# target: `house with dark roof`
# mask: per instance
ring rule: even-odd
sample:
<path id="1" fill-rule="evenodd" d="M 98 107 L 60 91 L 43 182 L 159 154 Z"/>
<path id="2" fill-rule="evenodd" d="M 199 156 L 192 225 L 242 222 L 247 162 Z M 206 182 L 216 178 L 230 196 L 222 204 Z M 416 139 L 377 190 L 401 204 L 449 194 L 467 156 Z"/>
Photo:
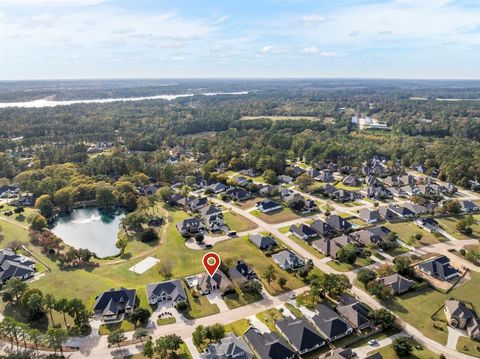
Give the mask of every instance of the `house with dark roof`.
<path id="1" fill-rule="evenodd" d="M 197 286 L 197 290 L 203 295 L 207 295 L 213 292 L 218 290 L 221 295 L 225 295 L 229 293 L 233 290 L 233 285 L 229 278 L 219 269 L 212 277 L 207 273 L 201 274 L 198 280 Z"/>
<path id="2" fill-rule="evenodd" d="M 460 201 L 459 202 L 461 207 L 461 211 L 467 213 L 476 212 L 474 211 L 479 211 L 479 206 L 473 202 L 469 200 L 462 200 Z"/>
<path id="3" fill-rule="evenodd" d="M 176 226 L 178 231 L 185 237 L 198 234 L 202 234 L 206 228 L 199 218 L 195 217 L 191 217 L 177 223 Z"/>
<path id="4" fill-rule="evenodd" d="M 347 175 L 342 181 L 343 185 L 351 187 L 359 187 L 361 186 L 361 182 L 360 181 L 357 177 L 352 175 Z"/>
<path id="5" fill-rule="evenodd" d="M 397 295 L 402 294 L 408 291 L 416 284 L 415 281 L 408 279 L 397 273 L 384 277 L 378 279 L 377 281 L 381 284 L 390 289 L 390 291 L 393 295 Z"/>
<path id="6" fill-rule="evenodd" d="M 261 196 L 271 196 L 276 187 L 272 186 L 274 185 L 267 184 L 261 186 L 258 191 Z"/>
<path id="7" fill-rule="evenodd" d="M 317 176 L 314 179 L 321 182 L 331 182 L 335 181 L 334 177 L 331 171 L 329 170 L 321 170 Z"/>
<path id="8" fill-rule="evenodd" d="M 318 304 L 315 309 L 315 311 L 317 314 L 312 317 L 312 321 L 321 334 L 330 341 L 334 341 L 350 334 L 353 332 L 353 328 L 346 320 L 342 318 L 335 312 L 327 306 L 323 304 Z"/>
<path id="9" fill-rule="evenodd" d="M 389 205 L 390 206 L 385 206 L 379 207 L 379 210 L 380 216 L 388 220 L 393 219 L 403 219 L 405 220 L 414 217 L 416 214 L 409 209 L 405 207 Z"/>
<path id="10" fill-rule="evenodd" d="M 390 197 L 392 197 L 392 192 L 388 189 L 386 188 L 382 185 L 373 185 L 369 186 L 365 192 L 365 193 L 368 198 L 380 200 L 382 199 L 386 199 Z"/>
<path id="11" fill-rule="evenodd" d="M 258 329 L 251 327 L 244 333 L 245 338 L 259 359 L 293 359 L 298 356 L 279 335 L 273 332 L 261 333 Z"/>
<path id="12" fill-rule="evenodd" d="M 299 257 L 297 254 L 290 250 L 284 250 L 279 252 L 272 255 L 273 261 L 279 265 L 279 267 L 285 270 L 287 269 L 292 270 L 297 270 L 305 265 L 305 260 Z"/>
<path id="13" fill-rule="evenodd" d="M 226 190 L 226 194 L 231 200 L 238 201 L 243 201 L 248 199 L 251 198 L 251 193 L 248 191 L 242 188 L 233 187 Z"/>
<path id="14" fill-rule="evenodd" d="M 256 274 L 251 267 L 248 266 L 243 260 L 239 260 L 235 266 L 233 267 L 228 268 L 228 275 L 231 280 L 236 283 L 241 284 L 249 280 L 256 278 Z"/>
<path id="15" fill-rule="evenodd" d="M 415 221 L 418 227 L 419 227 L 431 233 L 433 233 L 437 232 L 440 227 L 439 223 L 433 218 L 431 217 L 428 217 L 424 218 L 419 218 Z"/>
<path id="16" fill-rule="evenodd" d="M 378 210 L 371 210 L 367 208 L 361 208 L 359 214 L 359 218 L 364 221 L 371 224 L 377 222 L 382 219 L 381 218 L 379 213 Z"/>
<path id="17" fill-rule="evenodd" d="M 335 229 L 342 232 L 345 231 L 349 230 L 352 226 L 352 224 L 345 219 L 337 215 L 334 214 L 327 217 L 327 223 L 333 227 Z"/>
<path id="18" fill-rule="evenodd" d="M 249 240 L 256 246 L 260 249 L 262 250 L 266 250 L 271 249 L 276 246 L 277 246 L 277 242 L 270 236 L 263 235 L 256 233 L 258 234 L 253 234 L 249 235 Z"/>
<path id="19" fill-rule="evenodd" d="M 190 201 L 194 199 L 194 197 L 186 197 L 180 194 L 176 193 L 174 193 L 170 198 L 169 202 L 171 203 L 169 204 L 175 205 L 179 207 L 184 207 L 185 209 L 188 205 Z"/>
<path id="20" fill-rule="evenodd" d="M 355 200 L 357 192 L 354 192 L 343 189 L 339 189 L 334 192 L 333 192 L 331 196 L 338 201 L 342 202 L 346 202 Z"/>
<path id="21" fill-rule="evenodd" d="M 358 301 L 354 301 L 356 302 L 343 305 L 337 305 L 336 311 L 348 321 L 352 326 L 358 330 L 363 330 L 367 328 L 371 327 L 371 323 L 368 318 L 370 310 L 366 305 Z"/>
<path id="22" fill-rule="evenodd" d="M 228 189 L 228 186 L 221 182 L 217 182 L 215 183 L 209 187 L 212 192 L 216 194 L 222 193 Z"/>
<path id="23" fill-rule="evenodd" d="M 275 322 L 277 328 L 297 352 L 300 356 L 317 349 L 325 344 L 325 340 L 320 336 L 306 319 L 301 317 L 293 318 L 288 316 Z"/>
<path id="24" fill-rule="evenodd" d="M 95 298 L 93 309 L 95 315 L 105 321 L 112 321 L 121 319 L 124 314 L 128 314 L 132 312 L 135 306 L 136 296 L 136 289 L 129 289 L 121 288 L 119 290 L 114 289 L 104 292 Z"/>
<path id="25" fill-rule="evenodd" d="M 252 359 L 254 358 L 253 354 L 249 348 L 247 344 L 243 338 L 232 333 L 227 333 L 225 337 L 221 339 L 216 343 L 212 343 L 208 345 L 204 352 L 200 354 L 200 359 Z"/>
<path id="26" fill-rule="evenodd" d="M 294 225 L 290 226 L 290 232 L 298 238 L 304 240 L 310 239 L 316 237 L 318 234 L 315 230 L 308 225 L 304 224 L 300 224 L 298 225 Z"/>
<path id="27" fill-rule="evenodd" d="M 173 306 L 180 302 L 187 302 L 187 296 L 181 281 L 179 280 L 172 280 L 158 283 L 154 283 L 148 284 L 146 288 L 147 298 L 150 304 L 154 305 L 161 302 L 171 301 Z"/>
<path id="28" fill-rule="evenodd" d="M 312 228 L 320 235 L 323 237 L 328 237 L 326 238 L 333 237 L 335 234 L 335 230 L 332 226 L 325 222 L 320 220 L 316 220 L 309 226 Z"/>
<path id="29" fill-rule="evenodd" d="M 200 198 L 195 198 L 188 203 L 188 208 L 193 212 L 198 212 L 203 208 L 209 205 L 208 200 L 206 197 L 202 197 Z"/>
<path id="30" fill-rule="evenodd" d="M 263 213 L 267 213 L 278 210 L 282 208 L 281 204 L 278 203 L 271 200 L 267 200 L 263 201 L 256 203 L 256 207 L 259 211 Z"/>
<path id="31" fill-rule="evenodd" d="M 314 248 L 327 256 L 329 256 L 332 258 L 336 258 L 339 251 L 345 246 L 349 244 L 353 244 L 352 240 L 349 236 L 345 235 L 341 235 L 341 236 L 333 238 L 322 238 L 318 240 L 313 241 L 311 244 Z"/>
<path id="32" fill-rule="evenodd" d="M 10 249 L 4 249 L 0 251 L 0 282 L 4 283 L 12 278 L 19 278 L 23 280 L 33 277 L 35 270 L 35 262 L 29 258 L 25 256 L 17 254 Z"/>
<path id="33" fill-rule="evenodd" d="M 448 257 L 444 256 L 440 256 L 425 261 L 418 264 L 416 268 L 422 272 L 430 276 L 443 280 L 448 280 L 459 276 L 459 271 L 451 265 Z"/>
<path id="34" fill-rule="evenodd" d="M 293 183 L 293 178 L 287 175 L 279 175 L 278 178 L 279 183 L 285 184 L 289 184 Z"/>

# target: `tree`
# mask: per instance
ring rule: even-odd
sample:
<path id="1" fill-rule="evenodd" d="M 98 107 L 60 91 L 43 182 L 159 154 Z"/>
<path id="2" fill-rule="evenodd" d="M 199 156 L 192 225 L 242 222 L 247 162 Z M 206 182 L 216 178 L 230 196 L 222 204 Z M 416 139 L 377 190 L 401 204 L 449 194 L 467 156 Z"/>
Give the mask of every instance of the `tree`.
<path id="1" fill-rule="evenodd" d="M 443 207 L 446 212 L 454 214 L 459 214 L 461 211 L 461 206 L 458 200 L 446 200 L 444 203 Z"/>
<path id="2" fill-rule="evenodd" d="M 16 277 L 13 277 L 6 282 L 3 288 L 3 292 L 4 296 L 6 292 L 8 294 L 15 299 L 15 303 L 18 304 L 20 298 L 27 289 L 27 283 L 23 282 L 20 278 Z"/>
<path id="3" fill-rule="evenodd" d="M 456 225 L 456 229 L 461 232 L 464 232 L 467 227 L 467 222 L 465 220 L 461 220 L 459 221 L 458 221 Z"/>
<path id="4" fill-rule="evenodd" d="M 200 347 L 203 343 L 207 336 L 207 332 L 206 328 L 202 325 L 198 325 L 195 329 L 192 334 L 192 340 L 193 344 L 197 347 Z"/>
<path id="5" fill-rule="evenodd" d="M 267 282 L 270 285 L 271 282 L 276 279 L 276 273 L 274 268 L 273 265 L 269 265 L 265 271 L 264 272 L 262 276 Z"/>
<path id="6" fill-rule="evenodd" d="M 46 338 L 45 338 L 47 345 L 53 349 L 54 349 L 55 353 L 56 353 L 59 349 L 63 356 L 63 345 L 68 339 L 68 333 L 65 329 L 61 328 L 50 328 L 46 333 Z"/>
<path id="7" fill-rule="evenodd" d="M 172 272 L 173 266 L 170 260 L 166 259 L 161 261 L 160 262 L 158 266 L 159 268 L 159 273 L 166 278 L 168 278 L 172 276 Z"/>
<path id="8" fill-rule="evenodd" d="M 29 296 L 27 302 L 26 300 L 25 307 L 27 308 L 29 317 L 31 319 L 35 319 L 39 317 L 44 313 L 43 308 L 43 300 L 42 296 L 38 293 L 34 293 Z"/>
<path id="9" fill-rule="evenodd" d="M 350 282 L 347 276 L 343 274 L 326 274 L 328 273 L 322 275 L 317 279 L 311 281 L 312 292 L 316 293 L 323 296 L 327 295 L 334 298 L 339 296 L 343 294 L 347 289 L 351 288 Z"/>
<path id="10" fill-rule="evenodd" d="M 369 282 L 371 281 L 375 281 L 377 277 L 377 276 L 376 272 L 370 269 L 366 268 L 363 268 L 359 270 L 357 278 L 359 281 L 365 285 Z"/>
<path id="11" fill-rule="evenodd" d="M 67 211 L 70 210 L 73 205 L 74 201 L 74 192 L 72 187 L 64 187 L 55 192 L 54 197 L 54 201 L 57 206 L 63 211 Z"/>
<path id="12" fill-rule="evenodd" d="M 55 308 L 56 302 L 55 298 L 52 294 L 48 293 L 43 298 L 43 306 L 44 306 L 46 311 L 50 314 L 51 321 L 53 326 L 55 326 L 54 320 L 53 317 L 53 309 Z"/>
<path id="13" fill-rule="evenodd" d="M 277 281 L 279 285 L 282 289 L 284 288 L 287 282 L 286 278 L 282 277 L 279 277 Z"/>
<path id="14" fill-rule="evenodd" d="M 274 171 L 272 170 L 266 170 L 265 172 L 264 170 L 263 177 L 264 181 L 269 184 L 274 185 L 278 184 L 278 177 Z"/>
<path id="15" fill-rule="evenodd" d="M 137 328 L 134 333 L 133 336 L 134 339 L 140 339 L 143 344 L 143 339 L 149 336 L 149 333 L 147 329 L 143 328 Z"/>
<path id="16" fill-rule="evenodd" d="M 240 289 L 242 293 L 254 296 L 256 296 L 260 294 L 262 290 L 262 286 L 261 285 L 258 281 L 254 280 L 248 280 L 240 284 Z"/>
<path id="17" fill-rule="evenodd" d="M 377 269 L 377 273 L 379 277 L 385 277 L 391 275 L 395 273 L 393 266 L 387 263 L 382 263 Z"/>
<path id="18" fill-rule="evenodd" d="M 30 229 L 39 231 L 47 227 L 47 222 L 44 216 L 38 213 L 37 213 L 31 217 L 30 228 Z"/>
<path id="19" fill-rule="evenodd" d="M 352 244 L 348 244 L 343 247 L 337 252 L 337 259 L 342 262 L 351 264 L 355 263 L 356 260 L 359 254 L 359 251 L 357 247 Z"/>
<path id="20" fill-rule="evenodd" d="M 154 228 L 147 228 L 146 230 L 142 232 L 141 237 L 141 241 L 144 242 L 150 242 L 157 241 L 158 239 L 158 235 Z"/>
<path id="21" fill-rule="evenodd" d="M 144 344 L 143 349 L 143 355 L 148 358 L 152 359 L 155 353 L 154 349 L 154 345 L 152 341 L 150 340 L 149 340 Z"/>
<path id="22" fill-rule="evenodd" d="M 157 196 L 162 199 L 165 203 L 169 202 L 171 198 L 174 193 L 173 189 L 169 187 L 162 187 L 157 191 L 156 196 Z"/>
<path id="23" fill-rule="evenodd" d="M 224 325 L 219 323 L 214 323 L 216 324 L 211 325 L 206 328 L 207 332 L 206 334 L 206 338 L 212 341 L 217 341 L 225 336 L 225 329 Z"/>
<path id="24" fill-rule="evenodd" d="M 369 317 L 373 324 L 382 328 L 382 330 L 387 330 L 394 329 L 396 326 L 396 318 L 394 314 L 393 314 L 389 311 L 383 308 L 380 309 L 376 310 L 375 310 L 369 313 Z"/>
<path id="25" fill-rule="evenodd" d="M 117 241 L 115 245 L 119 250 L 123 252 L 128 244 L 128 241 L 126 237 L 120 236 Z"/>
<path id="26" fill-rule="evenodd" d="M 65 324 L 66 326 L 67 324 L 66 318 L 66 314 L 68 311 L 68 301 L 66 298 L 62 298 L 58 300 L 57 300 L 54 306 L 54 309 L 58 312 L 62 312 Z"/>
<path id="27" fill-rule="evenodd" d="M 306 190 L 314 183 L 314 179 L 311 176 L 306 173 L 305 173 L 301 175 L 295 180 L 295 184 L 302 190 Z"/>
<path id="28" fill-rule="evenodd" d="M 54 212 L 54 205 L 50 198 L 50 196 L 46 194 L 46 195 L 39 196 L 35 202 L 35 207 L 39 209 L 41 214 L 45 217 L 48 218 L 52 216 Z"/>
<path id="29" fill-rule="evenodd" d="M 413 350 L 413 346 L 412 341 L 410 338 L 406 337 L 398 337 L 393 340 L 393 348 L 398 356 L 401 357 L 408 357 L 412 354 Z"/>
<path id="30" fill-rule="evenodd" d="M 120 345 L 126 338 L 122 330 L 120 329 L 117 330 L 109 334 L 107 338 L 109 345 L 113 345 L 117 344 L 120 349 Z"/>
<path id="31" fill-rule="evenodd" d="M 0 333 L 2 337 L 6 337 L 10 339 L 12 346 L 14 341 L 15 340 L 17 346 L 18 346 L 18 342 L 19 328 L 18 324 L 13 318 L 9 317 L 5 317 L 0 323 Z"/>
<path id="32" fill-rule="evenodd" d="M 399 256 L 394 259 L 394 268 L 396 272 L 400 274 L 405 275 L 411 274 L 412 271 L 411 266 L 412 262 L 409 256 Z"/>
<path id="33" fill-rule="evenodd" d="M 39 330 L 35 328 L 32 328 L 28 330 L 28 335 L 29 341 L 35 348 L 38 357 L 38 347 L 41 342 L 42 342 L 43 338 L 43 334 Z"/>
<path id="34" fill-rule="evenodd" d="M 117 202 L 117 197 L 112 188 L 108 186 L 101 186 L 97 188 L 96 193 L 96 204 L 100 207 L 106 208 L 115 206 Z"/>
<path id="35" fill-rule="evenodd" d="M 130 315 L 131 322 L 132 321 L 136 326 L 138 322 L 142 325 L 146 324 L 151 315 L 149 311 L 147 309 L 140 307 L 136 307 L 132 312 Z"/>
<path id="36" fill-rule="evenodd" d="M 155 343 L 155 352 L 159 354 L 161 358 L 173 358 L 173 353 L 177 351 L 180 347 L 183 341 L 177 334 L 171 334 L 158 338 Z"/>

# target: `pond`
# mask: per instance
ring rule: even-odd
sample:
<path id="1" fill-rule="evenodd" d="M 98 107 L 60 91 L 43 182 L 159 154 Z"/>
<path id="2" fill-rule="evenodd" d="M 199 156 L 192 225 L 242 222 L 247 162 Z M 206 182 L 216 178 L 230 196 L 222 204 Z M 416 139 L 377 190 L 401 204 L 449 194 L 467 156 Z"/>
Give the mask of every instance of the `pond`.
<path id="1" fill-rule="evenodd" d="M 100 258 L 111 256 L 118 254 L 119 250 L 116 246 L 118 232 L 120 229 L 120 222 L 125 215 L 122 211 L 102 210 L 95 208 L 85 208 L 73 210 L 70 214 L 61 216 L 56 220 L 51 230 L 56 235 L 60 238 L 67 244 L 77 249 L 81 248 L 85 248 L 95 253 Z"/>

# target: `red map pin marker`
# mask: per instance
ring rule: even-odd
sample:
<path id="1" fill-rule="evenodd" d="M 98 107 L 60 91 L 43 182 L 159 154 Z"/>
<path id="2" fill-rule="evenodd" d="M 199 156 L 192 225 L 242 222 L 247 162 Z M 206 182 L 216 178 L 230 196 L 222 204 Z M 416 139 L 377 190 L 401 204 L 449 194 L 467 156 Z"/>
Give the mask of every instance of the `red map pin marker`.
<path id="1" fill-rule="evenodd" d="M 211 277 L 213 277 L 216 272 L 221 264 L 221 260 L 219 255 L 213 252 L 208 252 L 210 253 L 205 254 L 202 260 L 204 266 L 206 270 Z"/>

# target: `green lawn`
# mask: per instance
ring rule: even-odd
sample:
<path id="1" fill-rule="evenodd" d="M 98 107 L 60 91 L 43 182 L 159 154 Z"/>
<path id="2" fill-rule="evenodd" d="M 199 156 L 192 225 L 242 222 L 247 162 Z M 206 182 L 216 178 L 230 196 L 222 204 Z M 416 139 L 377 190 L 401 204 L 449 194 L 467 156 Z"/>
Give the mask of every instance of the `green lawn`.
<path id="1" fill-rule="evenodd" d="M 245 319 L 241 319 L 237 321 L 226 325 L 225 326 L 225 332 L 227 333 L 232 332 L 236 335 L 239 336 L 243 336 L 244 332 L 250 327 L 250 323 L 249 320 Z"/>
<path id="2" fill-rule="evenodd" d="M 446 239 L 442 236 L 436 237 L 435 235 L 424 230 L 420 228 L 413 222 L 408 222 L 390 223 L 386 222 L 385 226 L 398 234 L 400 240 L 408 244 L 409 243 L 415 247 L 421 247 L 427 245 L 435 244 Z M 419 233 L 423 235 L 422 239 L 419 241 L 415 240 L 411 241 L 411 237 Z"/>
<path id="3" fill-rule="evenodd" d="M 236 286 L 235 291 L 235 292 L 224 297 L 224 301 L 230 310 L 236 308 L 253 303 L 262 299 L 263 298 L 261 294 L 256 296 L 254 296 L 242 293 L 240 289 Z"/>
<path id="4" fill-rule="evenodd" d="M 434 353 L 426 349 L 414 349 L 412 355 L 405 357 L 400 358 L 395 352 L 392 345 L 390 345 L 379 349 L 381 350 L 373 351 L 367 354 L 372 354 L 377 352 L 381 353 L 384 359 L 439 359 L 439 354 Z"/>
<path id="5" fill-rule="evenodd" d="M 325 257 L 325 255 L 318 251 L 309 244 L 311 242 L 317 239 L 318 239 L 318 237 L 311 240 L 304 241 L 292 234 L 292 235 L 289 236 L 290 239 L 309 252 L 309 253 L 318 258 L 321 259 Z"/>
<path id="6" fill-rule="evenodd" d="M 271 308 L 263 312 L 257 313 L 256 316 L 259 320 L 265 324 L 271 331 L 278 332 L 277 328 L 275 326 L 275 322 L 280 319 L 284 318 L 284 316 L 279 310 L 275 308 Z"/>
<path id="7" fill-rule="evenodd" d="M 289 303 L 285 303 L 284 305 L 291 313 L 297 317 L 303 317 L 303 315 L 299 309 L 293 305 Z"/>
<path id="8" fill-rule="evenodd" d="M 475 308 L 480 308 L 480 297 L 476 295 L 480 292 L 480 274 L 475 272 L 470 272 L 471 279 L 465 283 L 455 288 L 447 294 L 429 288 L 425 288 L 417 291 L 410 292 L 384 303 L 386 306 L 402 318 L 420 330 L 427 336 L 443 344 L 446 344 L 448 335 L 446 328 L 446 319 L 442 312 L 439 313 L 435 323 L 444 330 L 437 329 L 433 327 L 433 322 L 430 318 L 437 309 L 444 305 L 445 300 L 452 298 L 472 303 Z"/>
<path id="9" fill-rule="evenodd" d="M 169 317 L 165 318 L 161 318 L 157 319 L 156 323 L 160 326 L 165 325 L 167 325 L 175 323 L 176 321 L 175 317 Z"/>
<path id="10" fill-rule="evenodd" d="M 252 230 L 258 227 L 257 224 L 244 217 L 241 215 L 231 211 L 228 211 L 224 212 L 224 221 L 225 223 L 232 231 L 241 232 Z"/>
<path id="11" fill-rule="evenodd" d="M 341 189 L 347 190 L 350 191 L 356 191 L 360 190 L 365 187 L 366 187 L 366 185 L 362 185 L 357 187 L 349 186 L 344 185 L 340 180 L 335 186 L 336 188 Z"/>
<path id="12" fill-rule="evenodd" d="M 282 209 L 274 211 L 267 213 L 263 213 L 257 210 L 252 210 L 251 214 L 259 218 L 265 222 L 271 224 L 276 224 L 297 219 L 302 217 L 297 214 L 290 208 L 282 208 Z"/>
<path id="13" fill-rule="evenodd" d="M 356 262 L 353 264 L 344 263 L 336 260 L 332 260 L 327 262 L 327 265 L 334 269 L 335 270 L 341 272 L 346 272 L 362 267 L 363 267 L 371 264 L 375 262 L 372 259 L 368 258 L 357 258 Z"/>
<path id="14" fill-rule="evenodd" d="M 220 311 L 217 305 L 209 302 L 205 296 L 200 295 L 196 298 L 194 298 L 190 290 L 185 290 L 188 298 L 188 309 L 184 316 L 190 319 L 195 319 L 215 314 L 219 313 Z"/>
<path id="15" fill-rule="evenodd" d="M 457 231 L 456 226 L 458 222 L 467 216 L 456 216 L 458 217 L 453 217 L 437 218 L 437 220 L 443 229 L 448 233 L 456 238 L 460 240 L 467 239 L 476 239 L 480 238 L 480 224 L 475 223 L 471 226 L 473 231 L 472 235 L 468 236 Z"/>
<path id="16" fill-rule="evenodd" d="M 457 351 L 476 357 L 480 357 L 480 342 L 476 341 L 473 340 L 467 337 L 461 337 L 458 339 L 457 346 Z"/>
<path id="17" fill-rule="evenodd" d="M 192 359 L 192 356 L 189 351 L 185 343 L 181 344 L 180 348 L 177 352 L 177 359 Z M 135 355 L 129 355 L 121 357 L 124 359 L 150 359 L 148 358 L 142 354 L 133 354 Z"/>
<path id="18" fill-rule="evenodd" d="M 117 330 L 121 330 L 124 332 L 134 331 L 135 329 L 135 325 L 130 321 L 125 319 L 120 322 L 116 323 L 108 324 L 104 324 L 100 325 L 99 330 L 99 334 L 102 335 L 108 335 Z"/>

